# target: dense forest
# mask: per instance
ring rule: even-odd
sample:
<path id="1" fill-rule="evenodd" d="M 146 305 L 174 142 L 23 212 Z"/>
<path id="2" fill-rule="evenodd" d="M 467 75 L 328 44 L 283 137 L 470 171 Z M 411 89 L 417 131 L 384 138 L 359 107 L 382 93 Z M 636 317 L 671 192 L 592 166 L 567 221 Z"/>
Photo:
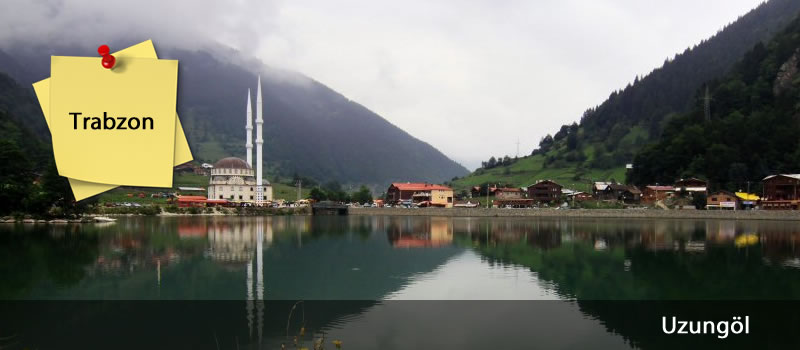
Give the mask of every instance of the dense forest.
<path id="1" fill-rule="evenodd" d="M 688 112 L 671 117 L 667 122 L 661 138 L 657 143 L 646 146 L 636 157 L 630 179 L 635 184 L 666 183 L 683 176 L 698 176 L 707 178 L 713 187 L 734 190 L 745 188 L 748 182 L 757 182 L 768 174 L 800 172 L 800 71 L 800 17 L 767 44 L 757 44 L 724 78 L 709 82 L 708 87 L 699 89 L 694 96 L 699 102 Z"/>
<path id="2" fill-rule="evenodd" d="M 585 112 L 580 121 L 581 132 L 576 141 L 581 144 L 595 144 L 595 167 L 624 164 L 631 161 L 636 150 L 645 145 L 647 139 L 659 136 L 663 130 L 664 120 L 674 113 L 683 113 L 699 102 L 692 94 L 707 81 L 721 77 L 749 50 L 756 44 L 768 40 L 788 24 L 800 11 L 800 0 L 773 0 L 766 2 L 721 30 L 714 36 L 664 62 L 664 65 L 642 78 L 637 77 L 634 82 L 623 89 L 612 93 L 607 100 L 600 105 Z M 626 144 L 620 142 L 633 132 L 637 134 Z"/>
<path id="3" fill-rule="evenodd" d="M 0 163 L 2 167 L 0 174 L 0 215 L 24 213 L 33 214 L 41 217 L 58 216 L 70 216 L 82 212 L 91 201 L 76 203 L 66 179 L 59 176 L 49 145 L 49 133 L 35 132 L 37 128 L 46 127 L 42 118 L 30 121 L 22 116 L 39 115 L 31 113 L 32 108 L 38 108 L 27 90 L 19 85 L 6 75 L 0 73 Z"/>

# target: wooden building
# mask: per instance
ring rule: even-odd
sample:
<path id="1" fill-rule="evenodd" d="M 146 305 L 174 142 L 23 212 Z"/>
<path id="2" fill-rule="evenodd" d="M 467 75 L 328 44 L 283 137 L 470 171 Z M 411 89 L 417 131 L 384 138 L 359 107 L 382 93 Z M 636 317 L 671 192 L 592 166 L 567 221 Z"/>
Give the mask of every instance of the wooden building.
<path id="1" fill-rule="evenodd" d="M 473 198 L 478 197 L 484 197 L 487 195 L 481 191 L 481 186 L 475 186 L 471 188 L 471 195 Z M 491 196 L 495 195 L 495 191 L 499 188 L 496 185 L 494 186 L 490 186 L 488 187 L 489 193 Z"/>
<path id="2" fill-rule="evenodd" d="M 607 187 L 613 194 L 616 200 L 626 203 L 639 203 L 641 199 L 642 192 L 635 186 L 629 185 L 616 184 L 612 184 Z"/>
<path id="3" fill-rule="evenodd" d="M 645 187 L 642 191 L 642 202 L 651 203 L 666 199 L 674 193 L 674 186 L 668 186 L 650 185 Z"/>
<path id="4" fill-rule="evenodd" d="M 524 197 L 523 191 L 519 188 L 513 188 L 505 187 L 503 188 L 497 188 L 494 193 L 496 199 L 520 199 Z"/>
<path id="5" fill-rule="evenodd" d="M 595 199 L 600 200 L 614 200 L 615 198 L 613 192 L 609 190 L 609 186 L 613 183 L 607 182 L 595 182 L 592 187 L 592 194 Z"/>
<path id="6" fill-rule="evenodd" d="M 392 204 L 404 201 L 410 201 L 415 204 L 425 206 L 431 206 L 451 208 L 454 202 L 454 197 L 452 188 L 443 185 L 424 183 L 392 183 L 387 191 L 387 202 Z"/>
<path id="7" fill-rule="evenodd" d="M 626 203 L 640 203 L 642 192 L 637 188 L 638 187 L 614 183 L 606 184 L 608 183 L 595 183 L 595 187 L 593 189 L 595 198 L 599 200 L 614 201 L 618 201 Z"/>
<path id="8" fill-rule="evenodd" d="M 706 202 L 706 209 L 723 209 L 734 210 L 739 209 L 739 201 L 735 193 L 730 192 L 726 191 L 719 191 L 708 195 Z"/>
<path id="9" fill-rule="evenodd" d="M 683 192 L 691 194 L 696 193 L 707 193 L 707 188 L 708 184 L 707 181 L 696 178 L 688 178 L 676 181 L 674 187 L 676 192 Z"/>
<path id="10" fill-rule="evenodd" d="M 768 176 L 762 180 L 764 191 L 761 203 L 763 209 L 774 209 L 795 210 L 800 209 L 800 174 L 780 174 L 778 175 L 772 175 Z"/>
<path id="11" fill-rule="evenodd" d="M 562 189 L 562 193 L 566 198 L 569 201 L 582 201 L 591 200 L 592 198 L 592 194 L 585 192 L 567 189 Z"/>
<path id="12" fill-rule="evenodd" d="M 550 203 L 557 202 L 560 200 L 562 193 L 562 186 L 550 180 L 542 180 L 527 187 L 528 198 L 540 203 Z"/>

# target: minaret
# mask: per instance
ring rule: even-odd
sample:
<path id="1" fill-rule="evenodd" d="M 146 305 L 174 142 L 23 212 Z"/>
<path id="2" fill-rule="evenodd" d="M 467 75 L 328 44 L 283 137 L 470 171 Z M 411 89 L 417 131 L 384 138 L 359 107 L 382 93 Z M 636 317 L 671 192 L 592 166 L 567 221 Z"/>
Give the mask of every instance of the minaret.
<path id="1" fill-rule="evenodd" d="M 260 206 L 264 204 L 264 195 L 262 165 L 262 146 L 263 142 L 262 133 L 262 126 L 263 122 L 262 113 L 262 102 L 261 89 L 260 76 L 259 74 L 256 101 L 256 162 L 257 166 L 256 171 L 256 205 Z"/>
<path id="2" fill-rule="evenodd" d="M 246 145 L 247 155 L 246 160 L 251 169 L 253 165 L 252 160 L 252 147 L 253 149 L 252 138 L 253 129 L 252 120 L 252 111 L 251 102 L 250 89 L 248 89 L 247 102 L 247 110 L 246 114 L 247 118 L 246 123 L 247 140 Z"/>

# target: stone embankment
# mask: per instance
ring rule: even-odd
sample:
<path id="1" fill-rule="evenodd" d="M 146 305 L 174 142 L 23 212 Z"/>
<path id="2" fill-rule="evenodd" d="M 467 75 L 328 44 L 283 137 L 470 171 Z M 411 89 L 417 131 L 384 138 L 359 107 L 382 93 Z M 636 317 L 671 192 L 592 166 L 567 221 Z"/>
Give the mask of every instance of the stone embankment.
<path id="1" fill-rule="evenodd" d="M 726 210 L 667 210 L 645 209 L 536 209 L 476 208 L 417 208 L 413 209 L 399 208 L 349 208 L 349 215 L 387 215 L 420 216 L 471 217 L 533 217 L 556 218 L 641 218 L 664 219 L 725 219 L 748 220 L 779 220 L 800 221 L 800 211 L 792 211 L 740 210 L 736 211 Z"/>

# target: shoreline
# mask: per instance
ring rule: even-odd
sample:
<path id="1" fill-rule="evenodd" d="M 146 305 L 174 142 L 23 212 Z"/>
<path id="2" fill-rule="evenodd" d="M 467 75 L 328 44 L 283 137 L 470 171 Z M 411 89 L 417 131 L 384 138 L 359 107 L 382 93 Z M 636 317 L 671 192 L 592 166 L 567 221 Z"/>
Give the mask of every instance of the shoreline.
<path id="1" fill-rule="evenodd" d="M 401 208 L 349 208 L 348 215 L 367 216 L 383 215 L 400 216 L 433 216 L 456 217 L 531 217 L 554 218 L 617 218 L 670 219 L 723 219 L 746 220 L 767 220 L 800 221 L 800 211 L 784 210 L 740 210 L 734 211 L 726 210 L 666 210 L 644 209 L 518 209 L 496 208 L 428 208 L 409 209 Z"/>

